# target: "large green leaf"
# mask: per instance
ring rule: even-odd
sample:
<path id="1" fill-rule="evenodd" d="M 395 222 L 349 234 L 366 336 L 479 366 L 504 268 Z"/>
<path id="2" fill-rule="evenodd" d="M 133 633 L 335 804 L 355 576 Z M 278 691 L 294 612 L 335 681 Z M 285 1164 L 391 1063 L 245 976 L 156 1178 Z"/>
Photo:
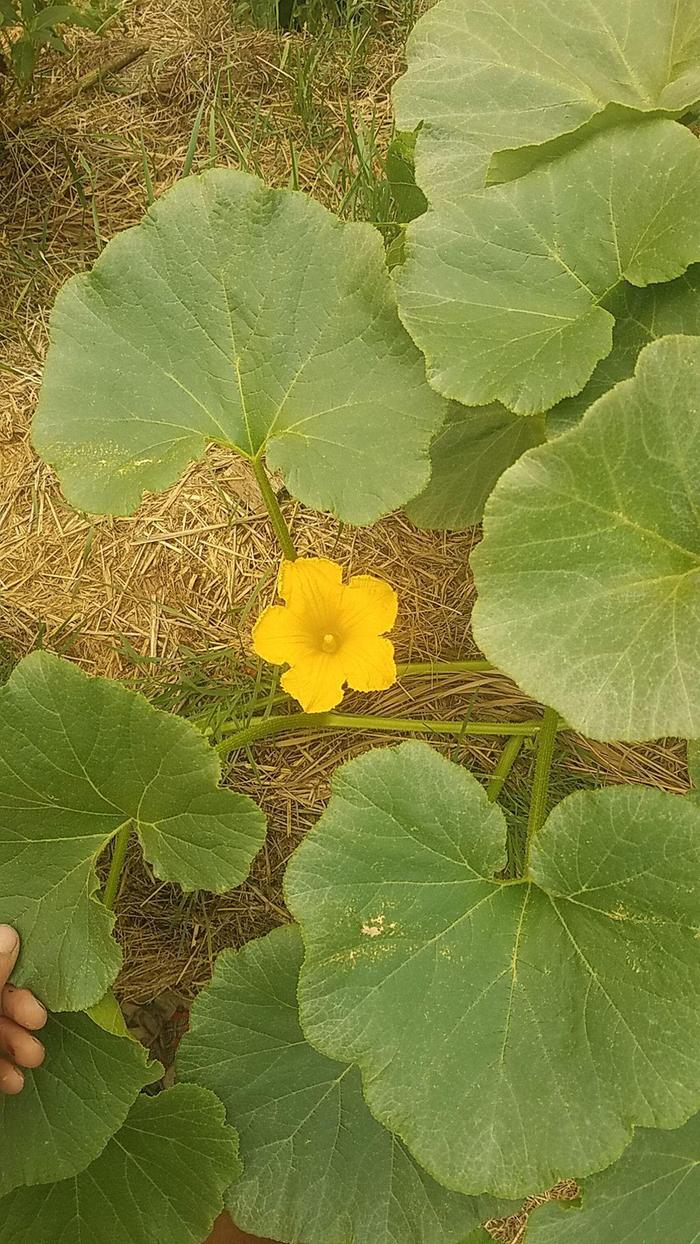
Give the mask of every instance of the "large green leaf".
<path id="1" fill-rule="evenodd" d="M 399 222 L 404 225 L 426 211 L 428 206 L 427 200 L 415 181 L 415 165 L 414 161 L 416 137 L 414 133 L 399 133 L 395 134 L 388 148 L 385 163 L 387 181 Z"/>
<path id="2" fill-rule="evenodd" d="M 412 1159 L 399 1140 L 375 1121 L 364 1103 L 358 1070 L 327 1059 L 304 1040 L 297 1016 L 296 992 L 303 951 L 298 929 L 287 925 L 237 951 L 220 954 L 211 985 L 200 994 L 192 1011 L 190 1031 L 181 1044 L 178 1056 L 178 1074 L 216 1092 L 239 1131 L 244 1174 L 229 1190 L 228 1207 L 234 1220 L 246 1231 L 295 1244 L 455 1244 L 476 1224 L 501 1208 L 489 1198 L 467 1198 L 438 1186 Z"/>
<path id="3" fill-rule="evenodd" d="M 548 1186 L 564 1175 L 584 1175 L 614 1160 L 632 1139 L 632 1125 L 677 1127 L 700 1102 L 700 969 L 696 933 L 699 913 L 700 809 L 683 798 L 636 786 L 577 792 L 556 807 L 534 842 L 527 880 L 505 883 L 493 877 L 505 864 L 506 820 L 473 776 L 419 742 L 367 753 L 338 770 L 328 809 L 294 856 L 287 873 L 286 900 L 301 926 L 307 952 L 298 993 L 303 1032 L 323 1053 L 359 1064 L 367 1103 L 378 1119 L 400 1135 L 423 1166 L 449 1188 L 515 1197 Z"/>
<path id="4" fill-rule="evenodd" d="M 612 351 L 598 366 L 580 394 L 561 401 L 543 418 L 515 416 L 499 404 L 481 408 L 449 403 L 447 421 L 431 445 L 431 479 L 423 493 L 404 508 L 417 527 L 457 530 L 481 521 L 486 501 L 501 474 L 528 449 L 557 436 L 579 422 L 591 404 L 621 380 L 632 377 L 641 348 L 668 333 L 700 334 L 700 266 L 694 264 L 678 279 L 642 289 L 624 284 L 609 301 L 615 320 Z"/>
<path id="5" fill-rule="evenodd" d="M 154 1097 L 142 1096 L 135 1102 L 123 1126 L 92 1165 L 77 1176 L 39 1188 L 20 1189 L 0 1202 L 0 1218 L 7 1244 L 75 1244 L 90 1240 L 106 1244 L 201 1244 L 223 1206 L 223 1191 L 239 1171 L 235 1133 L 225 1122 L 223 1105 L 209 1092 L 191 1085 L 180 1085 Z"/>
<path id="6" fill-rule="evenodd" d="M 530 1216 L 526 1238 L 528 1244 L 697 1244 L 700 1200 L 700 1115 L 696 1115 L 682 1128 L 675 1131 L 640 1130 L 628 1150 L 616 1164 L 585 1182 L 582 1209 L 563 1209 L 562 1203 L 549 1202 Z"/>
<path id="7" fill-rule="evenodd" d="M 547 142 L 591 122 L 611 104 L 645 113 L 656 111 L 678 116 L 700 99 L 700 21 L 695 0 L 568 0 L 558 4 L 542 0 L 441 0 L 418 23 L 408 43 L 408 71 L 393 90 L 398 127 L 411 131 L 421 125 L 416 154 L 418 181 L 432 203 L 445 199 L 457 202 L 465 193 L 483 188 L 492 153 Z"/>
<path id="8" fill-rule="evenodd" d="M 401 318 L 427 358 L 429 380 L 440 392 L 463 403 L 479 405 L 497 401 L 523 416 L 545 410 L 582 389 L 598 364 L 613 348 L 613 299 L 622 282 L 643 286 L 677 277 L 700 256 L 700 144 L 691 132 L 671 121 L 649 120 L 632 125 L 623 125 L 591 138 L 555 163 L 506 185 L 464 198 L 458 205 L 430 212 L 408 225 L 407 262 L 395 272 Z"/>
<path id="9" fill-rule="evenodd" d="M 599 363 L 586 386 L 577 396 L 565 399 L 549 412 L 546 418 L 547 435 L 550 439 L 578 423 L 590 405 L 619 382 L 632 377 L 641 348 L 653 341 L 670 334 L 700 335 L 700 265 L 692 265 L 685 274 L 670 282 L 652 285 L 643 289 L 624 284 L 612 300 L 610 309 L 615 316 L 612 352 Z"/>
<path id="10" fill-rule="evenodd" d="M 250 176 L 223 168 L 181 181 L 150 209 L 143 223 L 112 239 L 89 274 L 72 278 L 59 295 L 51 319 L 51 342 L 33 435 L 36 450 L 57 469 L 69 502 L 92 512 L 129 513 L 136 508 L 144 491 L 166 488 L 214 440 L 252 458 L 266 453 L 269 466 L 282 472 L 290 492 L 305 503 L 355 523 L 369 523 L 414 496 L 428 479 L 428 443 L 444 414 L 443 405 L 426 384 L 424 361 L 400 325 L 378 231 L 368 224 L 343 223 L 318 204 L 295 192 L 270 190 Z"/>
<path id="11" fill-rule="evenodd" d="M 679 279 L 641 289 L 625 283 L 609 301 L 615 320 L 612 351 L 598 366 L 580 394 L 563 400 L 547 413 L 547 418 L 515 416 L 499 404 L 481 408 L 449 403 L 447 420 L 431 446 L 431 479 L 423 493 L 405 507 L 409 518 L 420 527 L 457 530 L 481 521 L 486 501 L 501 474 L 528 449 L 567 430 L 579 422 L 590 405 L 621 380 L 632 377 L 641 348 L 668 333 L 700 334 L 700 266 L 694 264 Z"/>
<path id="12" fill-rule="evenodd" d="M 265 836 L 263 813 L 246 797 L 217 787 L 221 771 L 216 755 L 193 725 L 151 707 L 142 697 L 114 682 L 86 676 L 76 665 L 37 651 L 21 661 L 0 691 L 0 909 L 3 919 L 17 927 L 24 943 L 15 980 L 33 988 L 51 1009 L 77 1010 L 99 1001 L 116 976 L 122 958 L 111 933 L 114 918 L 96 898 L 95 861 L 121 826 L 132 824 L 157 875 L 191 890 L 200 887 L 220 893 L 242 883 Z"/>
<path id="13" fill-rule="evenodd" d="M 20 1186 L 48 1183 L 73 1176 L 87 1167 L 102 1150 L 111 1136 L 120 1128 L 140 1089 L 162 1075 L 160 1064 L 148 1062 L 146 1050 L 134 1040 L 110 1034 L 82 1014 L 51 1015 L 40 1037 L 47 1051 L 43 1066 L 33 1071 L 25 1071 L 25 1087 L 19 1096 L 0 1096 L 0 1135 L 2 1139 L 2 1159 L 0 1163 L 0 1196 Z"/>
<path id="14" fill-rule="evenodd" d="M 407 516 L 420 528 L 457 530 L 479 522 L 482 516 L 485 503 L 500 475 L 528 449 L 545 440 L 544 420 L 540 418 L 524 419 L 496 405 L 481 409 L 465 407 L 451 402 L 446 423 L 431 445 L 431 479 L 424 492 L 406 507 Z"/>
<path id="15" fill-rule="evenodd" d="M 620 384 L 591 407 L 581 424 L 549 444 L 530 451 L 501 478 L 486 507 L 483 541 L 471 557 L 479 595 L 473 617 L 474 637 L 489 659 L 512 676 L 529 695 L 556 708 L 573 727 L 595 738 L 638 740 L 673 734 L 695 738 L 700 729 L 700 338 L 673 336 L 648 345 L 640 354 L 635 377 Z"/>

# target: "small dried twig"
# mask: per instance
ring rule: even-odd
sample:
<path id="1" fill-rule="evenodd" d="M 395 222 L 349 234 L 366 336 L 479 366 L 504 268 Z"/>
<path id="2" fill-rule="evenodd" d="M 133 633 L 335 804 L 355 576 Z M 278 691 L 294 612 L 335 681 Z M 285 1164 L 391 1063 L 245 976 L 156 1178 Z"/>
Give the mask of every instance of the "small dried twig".
<path id="1" fill-rule="evenodd" d="M 121 71 L 132 64 L 150 50 L 150 44 L 137 44 L 109 60 L 103 65 L 81 76 L 69 85 L 54 92 L 38 104 L 25 108 L 3 122 L 4 128 L 11 132 L 31 125 L 51 115 L 63 106 L 98 84 L 107 76 Z"/>

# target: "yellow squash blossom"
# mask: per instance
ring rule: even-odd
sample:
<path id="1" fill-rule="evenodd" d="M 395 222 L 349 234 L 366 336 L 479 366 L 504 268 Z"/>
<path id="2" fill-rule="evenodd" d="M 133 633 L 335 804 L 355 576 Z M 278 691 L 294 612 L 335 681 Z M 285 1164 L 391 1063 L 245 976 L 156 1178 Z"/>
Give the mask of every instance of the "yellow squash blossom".
<path id="1" fill-rule="evenodd" d="M 374 691 L 388 688 L 397 680 L 393 644 L 382 636 L 394 626 L 397 610 L 397 594 L 390 585 L 375 577 L 364 575 L 352 577 L 347 584 L 342 583 L 342 566 L 321 557 L 282 562 L 277 590 L 286 605 L 274 605 L 265 610 L 253 628 L 253 645 L 256 653 L 269 663 L 290 665 L 281 680 L 283 688 L 296 699 L 306 712 L 325 712 L 339 705 L 345 684 L 358 691 Z"/>

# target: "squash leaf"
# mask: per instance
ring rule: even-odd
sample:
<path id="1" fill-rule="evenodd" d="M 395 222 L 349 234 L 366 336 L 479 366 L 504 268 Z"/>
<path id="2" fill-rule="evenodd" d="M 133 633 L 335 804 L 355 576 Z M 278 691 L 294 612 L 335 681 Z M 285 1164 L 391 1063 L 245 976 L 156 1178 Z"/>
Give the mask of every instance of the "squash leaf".
<path id="1" fill-rule="evenodd" d="M 40 1036 L 46 1050 L 45 1062 L 38 1069 L 24 1072 L 25 1086 L 20 1095 L 9 1097 L 0 1094 L 0 1133 L 2 1137 L 2 1161 L 0 1165 L 0 1195 L 4 1196 L 14 1188 L 48 1183 L 73 1176 L 88 1167 L 123 1123 L 141 1088 L 157 1079 L 163 1072 L 159 1064 L 148 1061 L 147 1051 L 135 1041 L 110 1034 L 83 1014 L 59 1014 L 50 1016 Z M 32 1187 L 28 1203 L 34 1204 L 38 1191 Z M 4 1230 L 5 1218 L 0 1210 Z"/>
<path id="2" fill-rule="evenodd" d="M 408 516 L 419 528 L 458 530 L 480 522 L 485 503 L 500 475 L 526 451 L 545 440 L 545 421 L 541 418 L 526 419 L 513 414 L 498 404 L 484 408 L 469 408 L 450 402 L 446 423 L 431 445 L 431 479 L 423 493 L 404 508 Z"/>
<path id="3" fill-rule="evenodd" d="M 473 615 L 474 636 L 487 657 L 515 679 L 527 694 L 557 709 L 571 726 L 594 738 L 636 740 L 672 735 L 692 738 L 700 735 L 700 475 L 700 337 L 666 336 L 641 352 L 634 378 L 621 383 L 592 406 L 578 427 L 525 455 L 501 477 L 487 505 L 483 540 L 471 557 L 479 597 Z"/>
<path id="4" fill-rule="evenodd" d="M 692 265 L 683 275 L 670 282 L 651 285 L 642 289 L 626 284 L 621 287 L 609 306 L 615 320 L 612 352 L 598 364 L 589 381 L 578 395 L 563 400 L 547 414 L 546 421 L 548 440 L 578 423 L 591 405 L 618 383 L 633 376 L 640 351 L 643 347 L 664 336 L 676 334 L 700 335 L 700 265 Z"/>
<path id="5" fill-rule="evenodd" d="M 122 958 L 111 933 L 114 918 L 95 897 L 98 883 L 94 862 L 121 827 L 131 823 L 138 834 L 145 854 L 159 878 L 177 882 L 188 891 L 199 887 L 221 893 L 242 883 L 265 836 L 263 813 L 247 797 L 219 788 L 220 766 L 215 753 L 193 725 L 150 706 L 141 696 L 109 680 L 88 677 L 71 663 L 39 651 L 20 662 L 0 692 L 0 910 L 5 921 L 17 927 L 23 942 L 15 983 L 32 987 L 50 1009 L 79 1010 L 99 1001 L 115 979 Z"/>
<path id="6" fill-rule="evenodd" d="M 700 146 L 692 133 L 674 122 L 656 119 L 618 127 L 590 139 L 559 160 L 512 183 L 466 197 L 457 205 L 429 212 L 407 226 L 407 261 L 395 274 L 401 318 L 426 357 L 430 382 L 440 393 L 470 406 L 499 401 L 519 415 L 545 411 L 566 397 L 579 393 L 613 346 L 614 298 L 624 281 L 640 287 L 678 277 L 700 257 L 700 219 L 696 210 L 700 191 Z"/>
<path id="7" fill-rule="evenodd" d="M 469 1199 L 438 1186 L 412 1159 L 399 1140 L 374 1120 L 363 1101 L 358 1070 L 326 1058 L 304 1040 L 297 1016 L 296 992 L 303 951 L 298 929 L 287 925 L 237 950 L 220 954 L 211 984 L 199 995 L 192 1012 L 190 1029 L 178 1051 L 179 1076 L 214 1090 L 239 1130 L 244 1174 L 228 1191 L 228 1207 L 235 1222 L 246 1231 L 295 1244 L 429 1244 L 457 1244 L 474 1225 L 502 1208 L 489 1198 Z"/>
<path id="8" fill-rule="evenodd" d="M 7 1239 L 16 1244 L 55 1244 L 60 1241 L 94 1240 L 104 1244 L 199 1244 L 208 1234 L 223 1205 L 223 1191 L 239 1171 L 235 1133 L 225 1122 L 223 1106 L 211 1093 L 191 1085 L 179 1085 L 154 1097 L 140 1096 L 133 1105 L 123 1126 L 89 1168 L 71 1178 L 41 1187 L 17 1190 L 0 1202 L 0 1219 Z"/>
<path id="9" fill-rule="evenodd" d="M 50 320 L 51 341 L 33 434 L 36 451 L 57 470 L 68 501 L 76 507 L 99 513 L 133 513 L 145 490 L 161 490 L 176 481 L 191 460 L 202 457 L 207 442 L 218 442 L 251 459 L 265 455 L 270 468 L 280 471 L 291 493 L 307 504 L 358 524 L 371 522 L 412 498 L 428 480 L 428 444 L 444 415 L 443 404 L 426 385 L 424 361 L 399 323 L 379 233 L 370 224 L 342 222 L 301 193 L 266 189 L 255 177 L 221 168 L 183 180 L 150 209 L 143 223 L 112 239 L 89 274 L 73 277 L 59 294 Z"/>
<path id="10" fill-rule="evenodd" d="M 624 284 L 609 305 L 615 319 L 612 353 L 600 362 L 580 395 L 560 401 L 544 418 L 516 416 L 498 403 L 485 407 L 467 407 L 450 402 L 446 422 L 431 444 L 431 480 L 424 491 L 404 508 L 411 521 L 421 528 L 458 530 L 481 521 L 487 499 L 501 474 L 529 448 L 555 437 L 579 423 L 590 406 L 617 383 L 632 376 L 642 347 L 667 334 L 700 334 L 700 265 L 692 265 L 684 275 L 673 281 L 641 289 Z"/>
<path id="11" fill-rule="evenodd" d="M 545 144 L 591 123 L 631 112 L 680 115 L 700 100 L 700 37 L 695 0 L 566 0 L 565 5 L 538 0 L 441 0 L 419 20 L 408 42 L 408 71 L 394 88 L 394 108 L 399 129 L 419 131 L 416 154 L 417 181 L 433 205 L 443 200 L 454 202 L 484 186 L 493 154 Z M 523 168 L 522 159 L 512 169 L 507 158 L 496 159 L 495 175 L 509 176 Z"/>
<path id="12" fill-rule="evenodd" d="M 700 1105 L 700 963 L 697 951 L 700 809 L 687 799 L 635 786 L 577 792 L 555 807 L 531 848 L 528 877 L 515 883 L 495 878 L 505 863 L 506 821 L 473 776 L 421 743 L 406 743 L 395 750 L 374 750 L 338 769 L 329 806 L 289 863 L 286 881 L 287 903 L 301 926 L 306 952 L 299 988 L 300 1017 L 306 1038 L 328 1056 L 358 1063 L 368 1105 L 379 1121 L 399 1134 L 420 1163 L 448 1188 L 513 1197 L 545 1189 L 564 1176 L 589 1174 L 616 1159 L 632 1139 L 633 1125 L 675 1127 Z"/>
<path id="13" fill-rule="evenodd" d="M 639 1129 L 632 1144 L 618 1162 L 584 1182 L 582 1208 L 564 1210 L 561 1203 L 550 1201 L 531 1214 L 526 1235 L 527 1244 L 623 1244 L 634 1240 L 649 1244 L 694 1244 L 697 1238 L 700 1197 L 700 1115 L 695 1115 L 684 1127 L 673 1131 Z"/>

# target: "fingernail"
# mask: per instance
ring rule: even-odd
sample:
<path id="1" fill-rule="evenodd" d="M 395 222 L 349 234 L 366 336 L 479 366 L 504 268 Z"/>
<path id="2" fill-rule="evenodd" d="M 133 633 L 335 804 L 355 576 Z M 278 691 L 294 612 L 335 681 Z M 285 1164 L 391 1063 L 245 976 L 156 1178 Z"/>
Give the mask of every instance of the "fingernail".
<path id="1" fill-rule="evenodd" d="M 4 924 L 0 926 L 0 955 L 10 955 L 16 950 L 18 943 L 18 936 L 15 930 L 9 926 Z"/>

